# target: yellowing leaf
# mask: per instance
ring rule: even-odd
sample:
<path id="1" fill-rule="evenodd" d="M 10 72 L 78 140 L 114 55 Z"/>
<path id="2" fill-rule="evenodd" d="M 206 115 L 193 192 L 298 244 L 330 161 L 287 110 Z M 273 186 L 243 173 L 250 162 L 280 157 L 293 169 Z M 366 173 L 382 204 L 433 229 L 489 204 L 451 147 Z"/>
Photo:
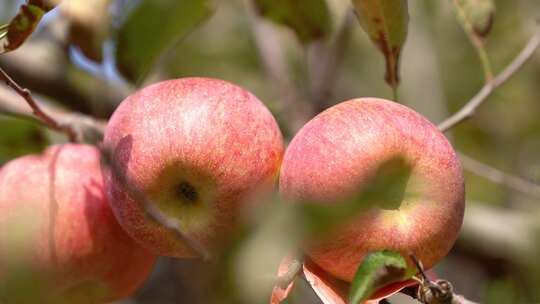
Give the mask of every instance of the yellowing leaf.
<path id="1" fill-rule="evenodd" d="M 33 5 L 38 7 L 47 12 L 51 10 L 62 1 L 60 0 L 29 0 L 27 1 L 29 5 Z"/>
<path id="2" fill-rule="evenodd" d="M 28 0 L 26 4 L 21 5 L 18 13 L 8 24 L 0 26 L 0 44 L 1 48 L 0 53 L 2 53 L 14 50 L 21 46 L 33 32 L 41 20 L 43 15 L 55 7 L 59 0 Z"/>
<path id="3" fill-rule="evenodd" d="M 386 81 L 393 89 L 397 88 L 399 81 L 399 63 L 401 52 L 407 36 L 408 20 L 409 18 L 407 0 L 352 0 L 354 5 L 361 25 L 385 57 L 386 63 Z"/>

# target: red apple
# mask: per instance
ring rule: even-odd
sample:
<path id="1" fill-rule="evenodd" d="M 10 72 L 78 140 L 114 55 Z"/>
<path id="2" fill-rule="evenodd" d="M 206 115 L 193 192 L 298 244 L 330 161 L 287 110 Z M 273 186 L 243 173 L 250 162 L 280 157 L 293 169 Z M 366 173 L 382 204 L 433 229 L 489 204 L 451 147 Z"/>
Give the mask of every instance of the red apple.
<path id="1" fill-rule="evenodd" d="M 281 169 L 280 190 L 285 197 L 294 201 L 310 201 L 322 204 L 333 205 L 365 186 L 377 168 L 387 160 L 400 156 L 412 166 L 412 171 L 402 198 L 396 206 L 377 205 L 360 214 L 331 233 L 330 237 L 315 241 L 306 248 L 307 254 L 323 269 L 341 280 L 351 281 L 360 262 L 367 253 L 386 249 L 400 252 L 407 257 L 410 251 L 422 261 L 426 268 L 430 268 L 448 253 L 455 241 L 462 223 L 464 208 L 464 181 L 461 167 L 455 152 L 445 137 L 433 124 L 416 112 L 400 104 L 378 98 L 362 98 L 344 102 L 324 111 L 305 125 L 292 140 L 285 154 Z"/>
<path id="2" fill-rule="evenodd" d="M 240 212 L 253 192 L 274 186 L 284 150 L 281 134 L 275 119 L 265 106 L 251 93 L 233 84 L 220 80 L 205 78 L 185 78 L 161 82 L 147 87 L 124 100 L 110 119 L 105 133 L 104 146 L 111 152 L 112 160 L 120 170 L 116 170 L 103 166 L 106 178 L 106 189 L 114 211 L 120 223 L 130 235 L 156 254 L 169 256 L 186 257 L 195 255 L 191 247 L 180 240 L 169 230 L 147 217 L 141 204 L 133 198 L 123 182 L 128 181 L 130 188 L 139 190 L 167 216 L 178 221 L 182 232 L 191 240 L 211 252 L 217 247 L 236 223 Z"/>
<path id="3" fill-rule="evenodd" d="M 80 303 L 102 303 L 128 297 L 135 291 L 148 276 L 154 264 L 155 256 L 142 248 L 128 236 L 117 222 L 107 201 L 104 193 L 99 151 L 93 146 L 71 144 L 50 147 L 43 155 L 26 156 L 8 162 L 0 171 L 0 282 L 7 282 L 9 274 L 16 275 L 22 268 L 25 272 L 35 274 L 47 283 L 47 292 Z M 26 281 L 24 293 L 34 288 L 32 281 Z"/>

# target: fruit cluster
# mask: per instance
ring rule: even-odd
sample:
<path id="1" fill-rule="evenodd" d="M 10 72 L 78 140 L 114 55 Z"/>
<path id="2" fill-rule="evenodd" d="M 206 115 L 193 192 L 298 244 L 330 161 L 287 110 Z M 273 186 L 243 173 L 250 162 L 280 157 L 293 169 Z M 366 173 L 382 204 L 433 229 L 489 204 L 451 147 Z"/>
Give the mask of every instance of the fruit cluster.
<path id="1" fill-rule="evenodd" d="M 239 222 L 242 211 L 248 204 L 253 208 L 253 194 L 272 191 L 279 174 L 279 191 L 287 201 L 332 205 L 365 186 L 381 163 L 394 157 L 402 157 L 412 168 L 405 190 L 398 193 L 393 203 L 372 206 L 322 239 L 311 240 L 302 246 L 305 254 L 329 275 L 349 282 L 363 257 L 369 252 L 386 249 L 405 253 L 414 252 L 429 268 L 446 255 L 455 241 L 462 222 L 464 206 L 464 187 L 462 171 L 455 153 L 442 133 L 418 113 L 394 102 L 373 98 L 361 98 L 340 103 L 315 117 L 300 130 L 285 150 L 280 130 L 270 111 L 251 93 L 225 81 L 203 78 L 185 78 L 163 82 L 146 87 L 123 101 L 109 121 L 101 148 L 80 144 L 69 144 L 50 147 L 42 156 L 25 156 L 7 163 L 0 171 L 0 278 L 8 275 L 15 266 L 24 265 L 46 281 L 52 293 L 66 299 L 81 297 L 92 303 L 100 303 L 129 297 L 149 275 L 156 256 L 188 257 L 196 255 L 191 245 L 180 239 L 168 228 L 148 217 L 144 204 L 148 202 L 178 223 L 185 238 L 210 252 L 216 251 Z M 142 194 L 148 200 L 144 203 L 132 191 Z M 104 152 L 110 159 L 104 162 Z"/>

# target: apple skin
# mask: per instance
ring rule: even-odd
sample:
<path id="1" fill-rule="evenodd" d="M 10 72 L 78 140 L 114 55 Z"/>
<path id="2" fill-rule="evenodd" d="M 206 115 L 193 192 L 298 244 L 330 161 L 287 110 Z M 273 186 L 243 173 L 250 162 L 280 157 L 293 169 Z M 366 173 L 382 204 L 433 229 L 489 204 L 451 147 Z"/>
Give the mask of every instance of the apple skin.
<path id="1" fill-rule="evenodd" d="M 147 87 L 125 99 L 114 113 L 107 126 L 104 139 L 104 147 L 109 150 L 120 172 L 103 165 L 106 181 L 106 189 L 115 214 L 120 223 L 131 236 L 157 255 L 180 257 L 191 257 L 197 255 L 191 248 L 163 226 L 149 219 L 140 203 L 133 199 L 117 175 L 121 173 L 130 186 L 142 193 L 168 217 L 177 220 L 184 235 L 199 246 L 212 253 L 220 246 L 237 223 L 242 210 L 247 206 L 248 198 L 258 191 L 266 191 L 274 187 L 284 150 L 282 135 L 275 120 L 264 104 L 246 90 L 228 82 L 209 78 L 184 78 L 161 82 Z"/>
<path id="2" fill-rule="evenodd" d="M 0 279 L 14 258 L 28 270 L 39 274 L 48 284 L 51 292 L 71 299 L 76 298 L 78 303 L 82 303 L 79 297 L 83 297 L 85 303 L 102 303 L 127 298 L 142 284 L 152 270 L 156 257 L 140 246 L 125 232 L 117 222 L 108 203 L 104 192 L 99 150 L 93 146 L 77 144 L 67 144 L 49 147 L 42 155 L 31 155 L 18 158 L 7 163 L 0 171 L 0 239 Z M 24 239 L 11 244 L 18 248 L 5 246 L 9 236 L 17 233 L 15 229 L 24 229 Z"/>
<path id="3" fill-rule="evenodd" d="M 326 110 L 307 123 L 292 140 L 286 151 L 282 165 L 279 186 L 283 196 L 292 201 L 310 201 L 320 204 L 331 205 L 362 188 L 380 165 L 393 157 L 402 157 L 413 167 L 403 200 L 397 209 L 378 207 L 370 208 L 334 231 L 329 236 L 306 245 L 306 253 L 323 269 L 339 279 L 351 282 L 358 266 L 364 256 L 370 252 L 384 249 L 398 251 L 407 257 L 410 252 L 414 253 L 423 263 L 427 270 L 447 254 L 455 242 L 462 223 L 464 211 L 464 180 L 461 166 L 455 152 L 443 134 L 431 123 L 421 115 L 402 105 L 386 100 L 374 98 L 362 98 L 343 102 Z"/>

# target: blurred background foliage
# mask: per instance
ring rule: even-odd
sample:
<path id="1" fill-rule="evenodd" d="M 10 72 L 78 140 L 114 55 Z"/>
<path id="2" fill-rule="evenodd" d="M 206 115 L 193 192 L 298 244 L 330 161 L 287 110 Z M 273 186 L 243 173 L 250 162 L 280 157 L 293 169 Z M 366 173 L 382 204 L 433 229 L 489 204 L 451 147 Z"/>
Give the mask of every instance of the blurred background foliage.
<path id="1" fill-rule="evenodd" d="M 328 0 L 322 39 L 299 39 L 288 27 L 254 17 L 254 9 L 241 0 L 203 1 L 196 5 L 189 1 L 175 1 L 177 16 L 152 8 L 152 1 L 107 0 L 91 1 L 66 0 L 62 5 L 47 15 L 36 32 L 20 49 L 0 57 L 0 65 L 22 85 L 31 89 L 39 99 L 58 104 L 68 109 L 106 119 L 124 97 L 139 86 L 163 79 L 190 76 L 204 76 L 225 79 L 249 89 L 269 107 L 278 120 L 288 141 L 304 122 L 323 108 L 354 97 L 373 96 L 392 99 L 392 92 L 384 80 L 384 58 L 354 20 L 336 72 L 323 93 L 314 95 L 313 76 L 319 67 L 321 45 L 330 44 L 351 9 L 350 0 Z M 540 196 L 516 191 L 477 175 L 466 172 L 467 205 L 464 229 L 453 251 L 435 270 L 438 275 L 451 281 L 458 292 L 485 303 L 532 303 L 540 301 Z M 483 85 L 484 77 L 477 54 L 459 24 L 450 1 L 409 0 L 410 21 L 408 38 L 402 55 L 401 69 L 400 102 L 423 114 L 436 124 L 463 106 Z M 497 90 L 473 117 L 447 134 L 457 150 L 503 171 L 540 184 L 540 51 L 512 79 Z M 197 261 L 162 258 L 145 286 L 129 303 L 201 303 L 207 287 L 202 271 L 206 266 Z M 536 0 L 498 1 L 495 22 L 487 41 L 487 50 L 495 71 L 500 71 L 513 59 L 536 29 L 535 20 L 540 17 L 540 2 Z M 0 165 L 17 156 L 40 151 L 48 144 L 61 142 L 63 138 L 30 122 L 0 115 Z M 258 50 L 259 37 L 284 59 L 284 65 L 265 65 Z M 22 1 L 0 0 L 0 23 L 6 23 L 13 17 Z M 272 77 L 271 68 L 284 69 L 294 89 L 291 94 L 280 80 Z M 301 302 L 318 303 L 305 285 L 293 296 Z"/>

